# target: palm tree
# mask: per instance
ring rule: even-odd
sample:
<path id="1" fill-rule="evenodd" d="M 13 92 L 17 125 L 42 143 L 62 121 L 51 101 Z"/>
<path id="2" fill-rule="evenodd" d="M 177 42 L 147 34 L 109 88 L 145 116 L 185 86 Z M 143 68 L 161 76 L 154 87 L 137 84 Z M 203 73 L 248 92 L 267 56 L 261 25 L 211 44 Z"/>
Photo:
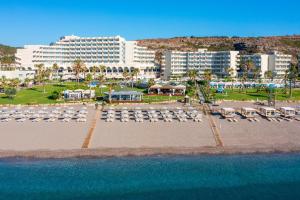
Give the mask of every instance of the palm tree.
<path id="1" fill-rule="evenodd" d="M 211 94 L 210 83 L 212 79 L 212 71 L 208 69 L 207 69 L 203 71 L 205 72 L 204 73 L 203 77 L 206 82 L 206 84 L 205 91 L 206 89 L 205 94 L 208 100 L 209 99 L 210 99 Z"/>
<path id="2" fill-rule="evenodd" d="M 193 70 L 188 70 L 187 73 L 187 75 L 191 81 L 193 81 L 196 86 L 196 79 L 198 75 L 197 70 L 191 69 Z"/>
<path id="3" fill-rule="evenodd" d="M 52 73 L 55 73 L 56 75 L 57 80 L 58 78 L 58 74 L 59 68 L 58 64 L 54 63 L 52 66 Z"/>
<path id="4" fill-rule="evenodd" d="M 48 67 L 47 70 L 44 66 L 44 64 L 38 64 L 34 66 L 37 68 L 37 69 L 35 77 L 36 82 L 40 84 L 41 82 L 43 86 L 43 90 L 44 94 L 46 92 L 45 87 L 45 82 L 49 79 L 51 72 L 51 71 Z"/>
<path id="5" fill-rule="evenodd" d="M 154 85 L 155 85 L 155 81 L 152 77 L 150 80 L 149 78 L 148 84 L 148 88 L 149 88 Z"/>
<path id="6" fill-rule="evenodd" d="M 93 75 L 93 79 L 95 79 L 96 75 L 96 74 L 99 70 L 99 67 L 95 66 L 94 65 L 91 69 L 92 75 Z"/>
<path id="7" fill-rule="evenodd" d="M 137 77 L 140 71 L 138 68 L 134 68 L 130 74 L 132 82 L 132 87 L 133 89 L 133 85 L 134 75 L 136 78 L 137 81 Z"/>
<path id="8" fill-rule="evenodd" d="M 5 76 L 2 76 L 0 80 L 0 88 L 4 88 L 7 87 L 7 80 Z"/>
<path id="9" fill-rule="evenodd" d="M 17 89 L 20 84 L 20 80 L 17 78 L 13 78 L 15 79 L 11 79 L 9 82 L 9 86 L 12 88 L 16 88 Z"/>
<path id="10" fill-rule="evenodd" d="M 122 75 L 125 81 L 126 80 L 127 80 L 129 76 L 129 73 L 126 71 L 125 70 L 122 74 Z"/>
<path id="11" fill-rule="evenodd" d="M 99 84 L 100 86 L 100 93 L 102 94 L 103 93 L 102 90 L 102 84 L 104 83 L 105 79 L 105 75 L 104 74 L 100 74 L 97 79 L 99 79 L 97 80 L 101 83 Z"/>
<path id="12" fill-rule="evenodd" d="M 104 74 L 104 71 L 106 71 L 106 66 L 102 65 L 99 66 L 99 67 L 102 74 Z"/>
<path id="13" fill-rule="evenodd" d="M 117 84 L 117 83 L 113 81 L 108 84 L 109 94 L 109 103 L 111 103 L 111 102 L 112 98 L 111 100 L 112 95 L 112 91 L 113 91 Z"/>
<path id="14" fill-rule="evenodd" d="M 80 76 L 80 74 L 85 71 L 86 67 L 83 61 L 79 59 L 78 59 L 76 60 L 75 60 L 72 66 L 73 71 L 75 74 L 77 85 L 78 87 Z"/>
<path id="15" fill-rule="evenodd" d="M 270 70 L 266 71 L 265 70 L 264 76 L 265 78 L 269 79 L 273 78 L 272 77 L 273 72 Z"/>
<path id="16" fill-rule="evenodd" d="M 298 75 L 298 71 L 296 66 L 293 63 L 288 71 L 289 87 L 289 96 L 291 99 L 292 95 L 292 83 L 294 83 L 294 86 Z"/>

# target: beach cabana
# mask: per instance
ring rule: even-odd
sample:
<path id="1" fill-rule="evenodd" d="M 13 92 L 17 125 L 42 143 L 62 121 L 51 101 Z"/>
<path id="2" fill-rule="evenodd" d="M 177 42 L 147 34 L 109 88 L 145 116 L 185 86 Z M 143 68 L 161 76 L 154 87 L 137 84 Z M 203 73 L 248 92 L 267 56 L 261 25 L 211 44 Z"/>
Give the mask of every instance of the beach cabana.
<path id="1" fill-rule="evenodd" d="M 277 117 L 276 110 L 275 108 L 269 107 L 261 107 L 259 110 L 261 115 L 268 118 L 273 118 Z"/>
<path id="2" fill-rule="evenodd" d="M 246 118 L 255 118 L 256 113 L 256 109 L 248 107 L 242 107 L 241 110 L 241 115 Z"/>
<path id="3" fill-rule="evenodd" d="M 111 102 L 141 102 L 143 98 L 143 94 L 142 92 L 134 91 L 119 91 L 117 92 L 115 91 L 111 93 L 111 98 Z M 109 100 L 109 95 L 110 95 L 107 91 L 105 94 L 106 95 L 105 98 L 107 100 Z"/>
<path id="4" fill-rule="evenodd" d="M 222 117 L 227 118 L 234 118 L 235 116 L 235 109 L 233 108 L 221 108 L 221 109 L 220 113 Z"/>
<path id="5" fill-rule="evenodd" d="M 160 94 L 160 90 L 162 86 L 157 84 L 154 85 L 148 88 L 148 94 Z"/>
<path id="6" fill-rule="evenodd" d="M 296 110 L 294 108 L 290 107 L 281 107 L 280 110 L 282 116 L 284 117 L 291 118 L 289 117 L 294 117 L 296 114 Z"/>

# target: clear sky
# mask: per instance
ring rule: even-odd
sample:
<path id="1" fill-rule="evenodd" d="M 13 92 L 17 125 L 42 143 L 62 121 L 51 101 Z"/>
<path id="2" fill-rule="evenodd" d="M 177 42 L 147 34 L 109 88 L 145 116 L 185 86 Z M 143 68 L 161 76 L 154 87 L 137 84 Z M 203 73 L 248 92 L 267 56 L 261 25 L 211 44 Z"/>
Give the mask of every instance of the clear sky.
<path id="1" fill-rule="evenodd" d="M 16 46 L 21 46 L 25 44 L 46 44 L 56 41 L 60 36 L 73 34 L 80 36 L 103 36 L 120 35 L 130 40 L 149 38 L 160 38 L 180 36 L 259 36 L 300 34 L 300 0 L 294 0 L 203 0 L 183 0 L 179 1 L 173 0 L 0 0 L 0 21 L 1 25 L 0 34 L 0 43 Z"/>

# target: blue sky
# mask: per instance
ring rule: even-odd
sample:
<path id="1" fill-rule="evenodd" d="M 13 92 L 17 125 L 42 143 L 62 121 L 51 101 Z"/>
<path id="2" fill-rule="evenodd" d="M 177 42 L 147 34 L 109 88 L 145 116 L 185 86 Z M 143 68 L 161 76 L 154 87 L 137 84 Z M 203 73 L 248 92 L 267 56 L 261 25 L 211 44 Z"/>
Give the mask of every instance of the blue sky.
<path id="1" fill-rule="evenodd" d="M 46 44 L 56 41 L 60 36 L 73 34 L 80 36 L 101 36 L 120 35 L 130 40 L 149 38 L 162 38 L 178 36 L 262 36 L 296 34 L 300 34 L 300 16 L 299 12 L 300 4 L 300 0 L 287 0 L 283 1 L 271 0 L 213 0 L 211 1 L 191 0 L 180 1 L 162 0 L 47 0 L 0 0 L 0 21 L 1 25 L 0 36 L 0 43 L 16 46 L 21 46 L 25 44 Z"/>

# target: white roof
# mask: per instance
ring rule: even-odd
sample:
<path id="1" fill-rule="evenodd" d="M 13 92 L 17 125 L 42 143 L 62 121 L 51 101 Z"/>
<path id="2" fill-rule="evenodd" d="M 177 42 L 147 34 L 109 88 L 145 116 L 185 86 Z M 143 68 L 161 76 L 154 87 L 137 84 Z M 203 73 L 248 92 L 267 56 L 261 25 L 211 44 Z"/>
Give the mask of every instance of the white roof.
<path id="1" fill-rule="evenodd" d="M 260 108 L 266 110 L 271 111 L 276 111 L 276 109 L 271 107 L 262 107 Z"/>
<path id="2" fill-rule="evenodd" d="M 250 111 L 256 111 L 256 109 L 249 107 L 242 107 L 243 110 Z"/>
<path id="3" fill-rule="evenodd" d="M 230 112 L 235 112 L 235 109 L 233 108 L 228 108 L 224 107 L 226 108 L 221 108 L 222 110 Z"/>
<path id="4" fill-rule="evenodd" d="M 288 110 L 296 110 L 294 108 L 290 107 L 282 107 L 279 109 Z"/>

